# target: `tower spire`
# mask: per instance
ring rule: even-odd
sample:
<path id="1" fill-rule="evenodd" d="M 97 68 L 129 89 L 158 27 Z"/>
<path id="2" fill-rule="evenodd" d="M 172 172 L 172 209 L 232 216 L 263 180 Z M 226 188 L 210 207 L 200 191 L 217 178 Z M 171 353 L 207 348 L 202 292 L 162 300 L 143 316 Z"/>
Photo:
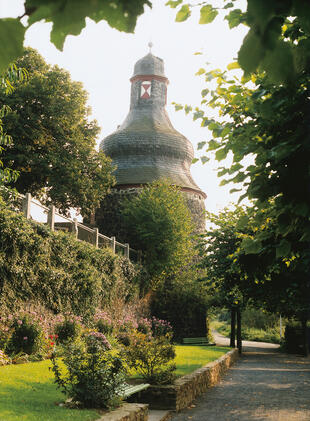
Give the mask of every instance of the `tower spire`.
<path id="1" fill-rule="evenodd" d="M 149 53 L 152 53 L 153 42 L 152 44 L 151 40 L 148 44 L 149 49 Z"/>

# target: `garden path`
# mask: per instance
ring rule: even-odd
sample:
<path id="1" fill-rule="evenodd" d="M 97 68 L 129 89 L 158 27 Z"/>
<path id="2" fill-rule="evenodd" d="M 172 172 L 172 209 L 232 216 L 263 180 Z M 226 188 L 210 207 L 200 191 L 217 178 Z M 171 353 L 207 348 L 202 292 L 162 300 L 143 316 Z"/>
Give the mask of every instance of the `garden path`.
<path id="1" fill-rule="evenodd" d="M 310 421 L 310 359 L 299 356 L 277 353 L 277 345 L 244 341 L 243 353 L 235 365 L 229 370 L 220 383 L 208 391 L 195 401 L 194 405 L 174 416 L 172 421 L 282 421 Z M 228 340 L 221 335 L 215 334 L 215 340 L 218 345 L 226 345 Z"/>

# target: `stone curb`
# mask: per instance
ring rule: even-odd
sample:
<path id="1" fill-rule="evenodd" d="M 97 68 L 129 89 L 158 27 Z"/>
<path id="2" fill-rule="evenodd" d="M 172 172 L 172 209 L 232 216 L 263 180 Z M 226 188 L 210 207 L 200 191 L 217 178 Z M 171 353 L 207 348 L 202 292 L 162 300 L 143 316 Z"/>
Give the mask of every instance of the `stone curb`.
<path id="1" fill-rule="evenodd" d="M 148 421 L 148 404 L 128 403 L 124 403 L 121 407 L 109 412 L 101 417 L 96 421 Z"/>
<path id="2" fill-rule="evenodd" d="M 208 389 L 218 383 L 222 375 L 227 372 L 230 366 L 234 364 L 238 357 L 238 349 L 233 349 L 218 359 L 197 370 L 192 373 L 177 379 L 173 385 L 151 386 L 146 390 L 141 392 L 138 398 L 140 403 L 148 403 L 151 410 L 152 409 L 161 409 L 179 411 L 189 406 L 194 400 Z"/>

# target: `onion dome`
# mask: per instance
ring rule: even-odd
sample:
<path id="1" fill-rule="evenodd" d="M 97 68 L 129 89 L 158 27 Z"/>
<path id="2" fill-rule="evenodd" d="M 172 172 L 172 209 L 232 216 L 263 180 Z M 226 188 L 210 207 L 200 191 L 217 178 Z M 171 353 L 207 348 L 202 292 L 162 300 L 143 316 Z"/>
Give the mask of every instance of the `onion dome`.
<path id="1" fill-rule="evenodd" d="M 190 173 L 190 168 L 194 155 L 193 148 L 188 139 L 173 128 L 165 108 L 166 102 L 168 80 L 165 75 L 163 60 L 149 53 L 135 64 L 134 73 L 131 79 L 131 102 L 129 112 L 124 122 L 115 132 L 103 139 L 100 145 L 100 149 L 111 158 L 116 167 L 114 174 L 116 178 L 116 187 L 126 187 L 142 185 L 164 178 L 185 190 L 193 190 L 205 197 L 205 195 L 195 183 Z"/>

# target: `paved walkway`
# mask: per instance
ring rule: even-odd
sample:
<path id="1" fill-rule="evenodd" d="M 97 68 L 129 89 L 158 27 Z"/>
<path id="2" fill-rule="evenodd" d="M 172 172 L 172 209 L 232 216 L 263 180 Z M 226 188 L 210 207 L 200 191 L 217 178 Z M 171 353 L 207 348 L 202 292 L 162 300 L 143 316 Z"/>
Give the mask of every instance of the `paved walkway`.
<path id="1" fill-rule="evenodd" d="M 197 399 L 193 406 L 173 416 L 172 421 L 302 421 L 310 421 L 310 359 L 297 356 L 288 355 L 277 352 L 277 345 L 245 341 L 242 355 L 239 360 L 229 371 L 218 385 L 207 391 L 204 395 Z M 227 339 L 219 335 L 215 335 L 216 344 L 227 344 Z"/>

